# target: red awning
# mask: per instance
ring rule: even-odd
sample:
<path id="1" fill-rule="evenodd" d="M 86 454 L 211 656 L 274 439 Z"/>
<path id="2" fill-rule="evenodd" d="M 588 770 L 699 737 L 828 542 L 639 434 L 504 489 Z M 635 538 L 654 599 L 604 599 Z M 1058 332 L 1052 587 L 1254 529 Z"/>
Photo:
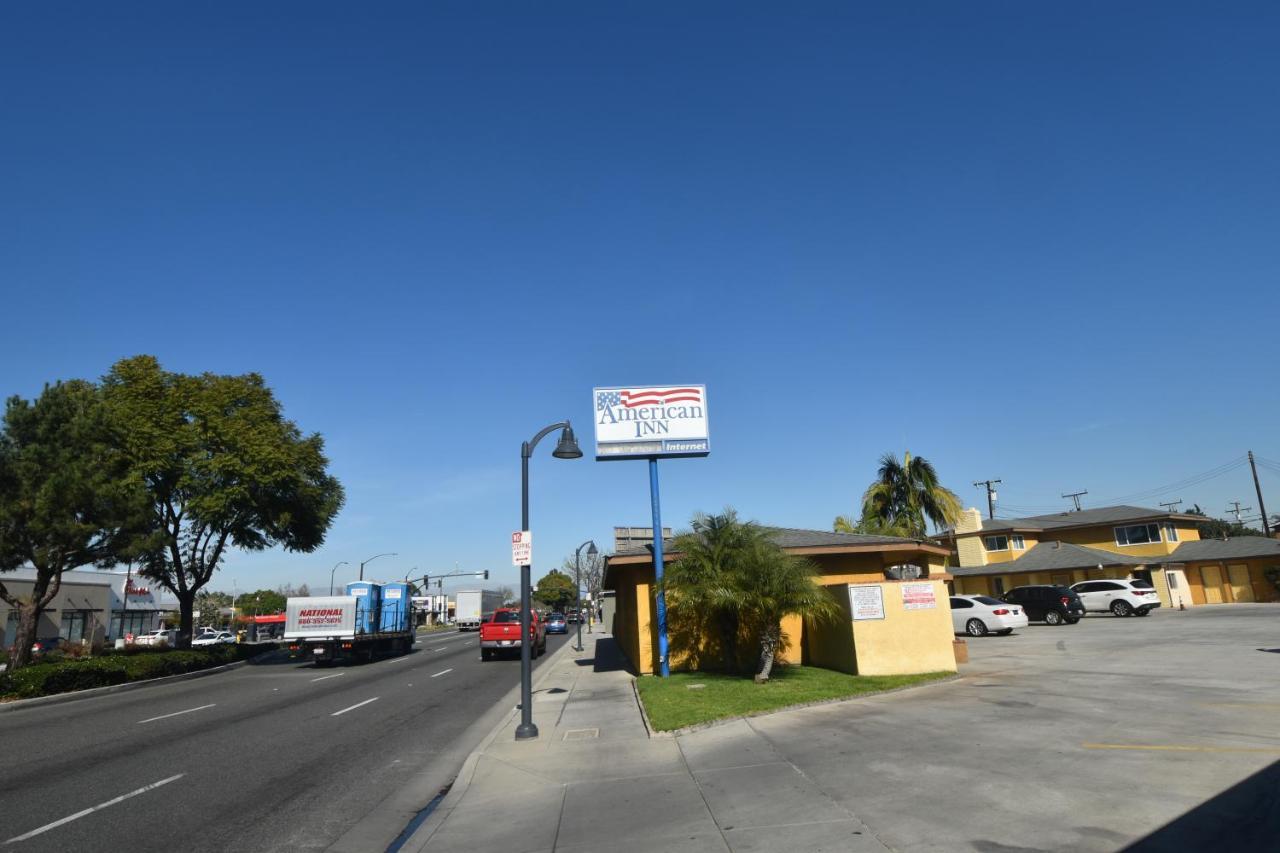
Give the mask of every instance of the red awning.
<path id="1" fill-rule="evenodd" d="M 268 615 L 256 615 L 249 618 L 256 624 L 265 624 L 284 623 L 286 620 L 286 615 L 283 613 Z"/>

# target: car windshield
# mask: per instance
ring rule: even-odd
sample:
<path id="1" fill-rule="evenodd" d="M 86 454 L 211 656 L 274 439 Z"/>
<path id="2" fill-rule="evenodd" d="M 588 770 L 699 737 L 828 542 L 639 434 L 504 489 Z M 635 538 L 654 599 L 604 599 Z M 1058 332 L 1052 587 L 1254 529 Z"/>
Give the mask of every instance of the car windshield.
<path id="1" fill-rule="evenodd" d="M 1140 579 L 1136 579 L 1130 582 L 1134 588 L 1145 589 L 1154 589 L 1153 585 L 1148 581 Z"/>
<path id="2" fill-rule="evenodd" d="M 988 605 L 1000 605 L 1005 603 L 989 596 L 978 595 L 980 596 L 974 596 L 975 601 Z"/>
<path id="3" fill-rule="evenodd" d="M 548 618 L 551 620 L 562 620 L 565 618 L 564 614 L 558 613 L 551 613 Z"/>

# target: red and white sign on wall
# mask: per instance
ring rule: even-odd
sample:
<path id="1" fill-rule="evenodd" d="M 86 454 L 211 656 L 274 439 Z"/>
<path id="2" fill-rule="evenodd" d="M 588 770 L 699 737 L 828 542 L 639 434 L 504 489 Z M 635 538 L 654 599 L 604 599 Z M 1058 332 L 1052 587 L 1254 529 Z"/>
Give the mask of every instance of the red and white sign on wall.
<path id="1" fill-rule="evenodd" d="M 532 564 L 532 538 L 531 531 L 515 531 L 511 534 L 513 566 L 518 567 Z"/>
<path id="2" fill-rule="evenodd" d="M 905 583 L 901 585 L 904 610 L 933 609 L 937 606 L 933 583 Z"/>

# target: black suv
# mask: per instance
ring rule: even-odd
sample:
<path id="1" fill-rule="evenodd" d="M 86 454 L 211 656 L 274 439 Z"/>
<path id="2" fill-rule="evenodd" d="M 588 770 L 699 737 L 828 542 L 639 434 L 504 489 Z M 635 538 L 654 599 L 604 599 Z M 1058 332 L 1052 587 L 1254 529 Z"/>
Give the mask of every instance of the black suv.
<path id="1" fill-rule="evenodd" d="M 1021 606 L 1029 619 L 1044 622 L 1050 625 L 1074 624 L 1086 615 L 1086 610 L 1079 596 L 1069 587 L 1055 585 L 1031 585 L 1012 588 L 1001 596 L 1003 601 Z"/>

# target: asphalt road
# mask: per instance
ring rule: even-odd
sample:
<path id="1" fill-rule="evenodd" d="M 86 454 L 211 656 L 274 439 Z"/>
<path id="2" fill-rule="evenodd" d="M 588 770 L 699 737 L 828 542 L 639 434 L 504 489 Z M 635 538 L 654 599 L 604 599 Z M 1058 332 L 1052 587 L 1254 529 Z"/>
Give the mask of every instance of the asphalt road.
<path id="1" fill-rule="evenodd" d="M 408 788 L 428 770 L 455 772 L 458 756 L 459 738 L 518 682 L 519 659 L 480 662 L 476 633 L 422 634 L 412 654 L 365 664 L 322 669 L 299 662 L 252 665 L 212 676 L 58 705 L 0 713 L 0 847 L 34 851 L 101 850 L 158 851 L 313 851 L 326 849 L 383 802 Z M 391 824 L 358 842 L 362 848 L 383 850 L 403 827 Z M 549 636 L 548 655 L 565 643 L 566 636 Z"/>

